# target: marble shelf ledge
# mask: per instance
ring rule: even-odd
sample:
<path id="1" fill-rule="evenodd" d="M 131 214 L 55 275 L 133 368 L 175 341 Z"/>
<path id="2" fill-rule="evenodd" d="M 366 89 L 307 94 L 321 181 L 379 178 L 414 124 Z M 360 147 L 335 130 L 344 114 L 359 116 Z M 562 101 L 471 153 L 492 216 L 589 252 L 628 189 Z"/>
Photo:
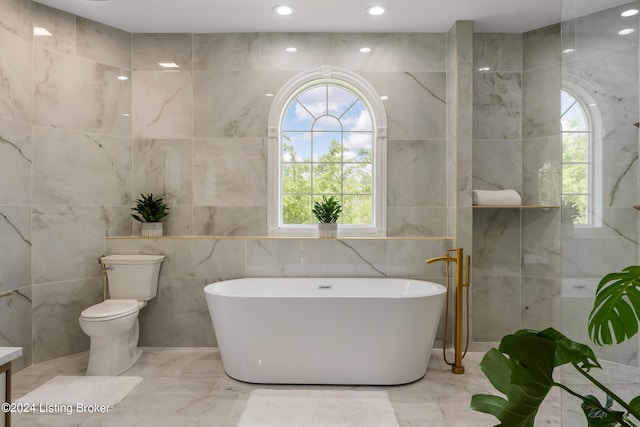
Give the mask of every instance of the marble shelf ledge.
<path id="1" fill-rule="evenodd" d="M 0 365 L 4 365 L 6 363 L 10 362 L 19 357 L 22 356 L 22 347 L 0 347 Z"/>
<path id="2" fill-rule="evenodd" d="M 222 240 L 307 240 L 422 240 L 454 240 L 454 238 L 446 236 L 440 237 L 406 237 L 400 236 L 396 237 L 390 236 L 368 236 L 358 237 L 340 236 L 336 238 L 321 238 L 314 236 L 210 236 L 198 235 L 196 236 L 167 236 L 152 238 L 137 236 L 107 236 L 106 240 L 190 240 L 205 240 L 209 239 Z"/>
<path id="3" fill-rule="evenodd" d="M 473 208 L 476 209 L 558 209 L 561 207 L 558 205 L 541 206 L 539 205 L 507 205 L 509 206 L 501 205 L 474 205 Z"/>

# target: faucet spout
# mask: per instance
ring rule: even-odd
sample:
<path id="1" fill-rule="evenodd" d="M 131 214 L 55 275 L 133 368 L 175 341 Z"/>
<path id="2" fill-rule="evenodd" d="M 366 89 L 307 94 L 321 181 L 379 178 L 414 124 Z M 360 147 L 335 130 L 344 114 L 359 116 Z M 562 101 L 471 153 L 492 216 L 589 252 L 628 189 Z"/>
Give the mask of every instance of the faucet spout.
<path id="1" fill-rule="evenodd" d="M 430 264 L 435 262 L 444 261 L 457 261 L 457 259 L 452 257 L 446 256 L 439 256 L 441 257 L 436 257 L 426 260 L 425 263 Z"/>

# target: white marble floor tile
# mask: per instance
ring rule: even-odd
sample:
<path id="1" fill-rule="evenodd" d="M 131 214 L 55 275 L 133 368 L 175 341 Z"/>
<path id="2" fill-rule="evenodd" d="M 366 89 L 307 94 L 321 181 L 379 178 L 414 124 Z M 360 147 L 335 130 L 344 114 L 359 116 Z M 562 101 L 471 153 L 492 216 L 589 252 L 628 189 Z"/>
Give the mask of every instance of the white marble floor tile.
<path id="1" fill-rule="evenodd" d="M 492 416 L 469 410 L 470 397 L 476 393 L 498 394 L 477 366 L 485 351 L 471 351 L 463 361 L 467 372 L 463 375 L 453 375 L 443 359 L 441 350 L 433 350 L 427 375 L 418 381 L 405 385 L 381 387 L 366 386 L 261 385 L 244 383 L 228 377 L 224 372 L 218 348 L 145 348 L 143 358 L 124 375 L 138 375 L 144 378 L 143 383 L 121 403 L 106 414 L 13 415 L 13 426 L 141 427 L 145 426 L 164 427 L 172 426 L 197 427 L 236 427 L 252 390 L 264 388 L 300 389 L 383 390 L 389 393 L 400 427 L 487 427 L 496 425 L 498 421 Z M 14 398 L 21 396 L 56 375 L 84 375 L 89 355 L 85 352 L 33 365 L 13 375 Z M 557 390 L 553 390 L 542 406 L 535 426 L 574 426 L 585 425 L 578 404 L 569 400 Z M 614 382 L 621 394 L 635 393 L 640 385 L 640 370 L 608 363 L 600 379 Z M 570 371 L 565 370 L 561 373 L 563 382 L 577 387 L 584 386 L 582 378 L 570 376 Z"/>

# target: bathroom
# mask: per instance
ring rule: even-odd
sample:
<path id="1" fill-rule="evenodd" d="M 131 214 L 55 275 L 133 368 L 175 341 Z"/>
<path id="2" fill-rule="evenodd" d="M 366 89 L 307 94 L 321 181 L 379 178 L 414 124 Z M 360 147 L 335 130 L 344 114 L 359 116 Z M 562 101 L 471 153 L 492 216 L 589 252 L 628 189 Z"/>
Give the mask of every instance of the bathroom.
<path id="1" fill-rule="evenodd" d="M 211 347 L 217 344 L 202 290 L 210 282 L 243 277 L 320 276 L 407 277 L 444 283 L 443 265 L 424 265 L 424 260 L 460 246 L 472 255 L 471 326 L 473 343 L 494 342 L 518 328 L 566 327 L 592 293 L 592 286 L 605 274 L 637 263 L 638 143 L 638 60 L 637 17 L 627 18 L 634 35 L 608 35 L 607 28 L 618 28 L 620 1 L 600 13 L 580 13 L 580 2 L 558 4 L 557 21 L 517 33 L 496 33 L 467 21 L 449 22 L 443 31 L 424 33 L 224 33 L 134 34 L 31 1 L 2 0 L 0 4 L 0 74 L 9 85 L 0 85 L 0 205 L 0 292 L 11 292 L 0 300 L 0 338 L 2 345 L 23 347 L 23 356 L 14 362 L 14 370 L 87 351 L 90 341 L 77 324 L 79 312 L 103 298 L 103 278 L 98 259 L 102 254 L 157 253 L 168 255 L 161 271 L 158 295 L 140 315 L 141 347 Z M 356 72 L 389 98 L 383 102 L 388 116 L 386 237 L 325 240 L 271 237 L 268 230 L 267 165 L 268 117 L 273 95 L 298 72 L 329 63 Z M 586 88 L 601 109 L 601 209 L 598 229 L 564 223 L 561 209 L 473 209 L 470 190 L 513 188 L 522 193 L 524 205 L 536 205 L 538 168 L 545 162 L 561 163 L 560 92 L 564 81 L 593 81 L 599 86 Z M 138 194 L 148 192 L 167 194 L 173 211 L 165 223 L 165 239 L 140 239 L 129 213 Z M 608 353 L 607 359 L 638 367 L 638 339 Z M 168 73 L 157 64 L 169 59 L 181 67 Z M 55 37 L 33 36 L 33 27 L 47 28 Z M 369 54 L 353 54 L 365 43 L 373 48 Z M 299 49 L 294 56 L 283 49 L 292 44 Z"/>

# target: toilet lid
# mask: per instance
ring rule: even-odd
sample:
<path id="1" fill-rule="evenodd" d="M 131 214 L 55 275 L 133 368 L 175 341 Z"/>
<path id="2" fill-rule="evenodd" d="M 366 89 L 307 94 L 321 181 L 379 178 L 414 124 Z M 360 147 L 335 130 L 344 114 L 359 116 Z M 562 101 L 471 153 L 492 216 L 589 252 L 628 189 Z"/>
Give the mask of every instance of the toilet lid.
<path id="1" fill-rule="evenodd" d="M 115 300 L 110 299 L 100 303 L 89 307 L 81 312 L 81 317 L 94 320 L 108 320 L 126 316 L 138 311 L 138 300 L 129 299 Z"/>

